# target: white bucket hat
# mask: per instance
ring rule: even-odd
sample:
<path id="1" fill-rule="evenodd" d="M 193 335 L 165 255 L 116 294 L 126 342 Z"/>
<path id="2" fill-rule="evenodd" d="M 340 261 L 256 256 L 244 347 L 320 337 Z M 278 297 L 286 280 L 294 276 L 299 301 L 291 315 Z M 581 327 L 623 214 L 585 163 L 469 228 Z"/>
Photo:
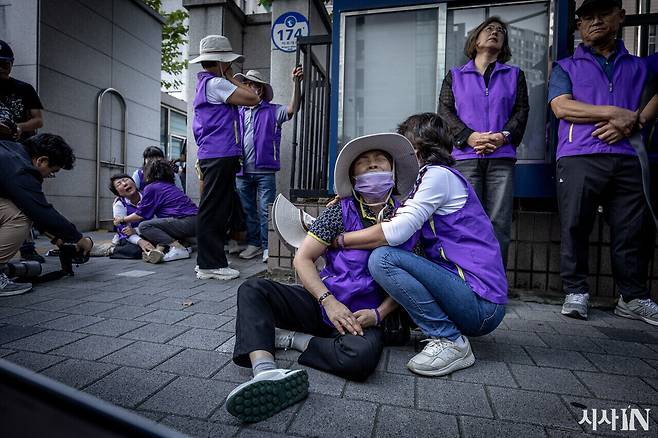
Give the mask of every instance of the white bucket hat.
<path id="1" fill-rule="evenodd" d="M 353 162 L 362 153 L 372 150 L 380 150 L 388 153 L 394 159 L 394 165 L 397 191 L 401 196 L 406 197 L 412 189 L 418 175 L 419 167 L 414 148 L 407 138 L 397 133 L 379 133 L 356 138 L 347 143 L 341 150 L 337 158 L 334 171 L 334 189 L 336 194 L 342 198 L 353 196 L 353 186 L 350 177 L 350 169 Z"/>
<path id="2" fill-rule="evenodd" d="M 307 233 L 315 219 L 310 215 L 297 207 L 288 200 L 283 194 L 279 194 L 274 201 L 272 208 L 272 221 L 274 229 L 279 235 L 283 243 L 292 251 L 298 249 L 307 235 Z"/>
<path id="3" fill-rule="evenodd" d="M 264 85 L 264 94 L 263 99 L 269 102 L 273 99 L 274 92 L 271 86 L 268 82 L 264 80 L 263 75 L 259 71 L 255 70 L 249 70 L 246 74 L 238 73 L 234 75 L 235 79 L 243 83 L 246 81 L 250 81 L 259 83 Z"/>
<path id="4" fill-rule="evenodd" d="M 239 63 L 244 61 L 244 57 L 242 55 L 232 52 L 232 47 L 228 38 L 221 35 L 208 35 L 201 40 L 200 43 L 199 56 L 191 60 L 190 63 L 198 63 L 204 61 L 237 62 Z"/>

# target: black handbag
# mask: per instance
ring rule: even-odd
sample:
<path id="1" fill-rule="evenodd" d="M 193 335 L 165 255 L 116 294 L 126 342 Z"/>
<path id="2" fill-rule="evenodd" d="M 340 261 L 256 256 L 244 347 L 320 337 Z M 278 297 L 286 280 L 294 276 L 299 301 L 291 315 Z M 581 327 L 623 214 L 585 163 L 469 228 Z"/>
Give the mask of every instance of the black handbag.
<path id="1" fill-rule="evenodd" d="M 384 334 L 384 344 L 387 346 L 402 346 L 407 344 L 410 339 L 410 332 L 411 320 L 407 313 L 402 307 L 399 307 L 389 314 L 381 323 Z"/>

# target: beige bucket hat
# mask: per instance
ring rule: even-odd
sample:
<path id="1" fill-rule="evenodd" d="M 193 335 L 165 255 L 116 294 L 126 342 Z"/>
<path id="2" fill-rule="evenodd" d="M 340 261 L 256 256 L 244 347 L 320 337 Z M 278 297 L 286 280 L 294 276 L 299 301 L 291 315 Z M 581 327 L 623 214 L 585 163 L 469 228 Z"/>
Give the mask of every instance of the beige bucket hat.
<path id="1" fill-rule="evenodd" d="M 229 39 L 221 35 L 208 35 L 201 40 L 200 43 L 199 56 L 191 60 L 190 63 L 199 63 L 203 61 L 237 62 L 240 63 L 244 61 L 244 57 L 241 55 L 233 52 Z"/>
<path id="2" fill-rule="evenodd" d="M 310 215 L 297 207 L 288 200 L 283 194 L 279 194 L 274 201 L 272 208 L 272 221 L 274 229 L 279 235 L 283 243 L 292 251 L 298 249 L 307 235 L 307 233 L 315 219 Z"/>
<path id="3" fill-rule="evenodd" d="M 238 73 L 234 75 L 235 79 L 241 82 L 250 81 L 259 83 L 264 85 L 264 90 L 265 88 L 263 99 L 269 102 L 273 99 L 273 90 L 271 86 L 268 82 L 264 80 L 263 75 L 259 71 L 255 70 L 249 70 L 246 74 Z"/>
<path id="4" fill-rule="evenodd" d="M 402 197 L 406 197 L 412 189 L 418 175 L 419 167 L 414 148 L 407 138 L 397 133 L 381 133 L 363 136 L 353 139 L 344 146 L 337 157 L 334 172 L 334 189 L 336 194 L 342 198 L 353 196 L 352 190 L 353 186 L 349 174 L 352 163 L 358 156 L 367 151 L 374 150 L 380 150 L 386 152 L 393 158 L 395 166 L 396 187 L 398 192 Z"/>

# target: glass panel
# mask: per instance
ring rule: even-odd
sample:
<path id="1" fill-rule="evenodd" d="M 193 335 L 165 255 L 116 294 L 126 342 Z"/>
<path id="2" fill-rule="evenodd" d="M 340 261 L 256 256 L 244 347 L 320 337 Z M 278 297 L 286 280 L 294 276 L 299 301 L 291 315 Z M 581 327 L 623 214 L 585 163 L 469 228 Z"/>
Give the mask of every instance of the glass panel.
<path id="1" fill-rule="evenodd" d="M 171 136 L 170 141 L 170 148 L 167 155 L 169 159 L 174 160 L 178 160 L 180 157 L 183 145 L 185 139 L 175 136 Z"/>
<path id="2" fill-rule="evenodd" d="M 522 143 L 517 150 L 517 156 L 519 160 L 544 160 L 546 155 L 546 117 L 547 105 L 546 101 L 547 89 L 548 50 L 550 45 L 548 38 L 548 3 L 498 7 L 490 7 L 489 16 L 499 16 L 509 24 L 509 42 L 512 53 L 511 64 L 519 66 L 525 73 L 528 88 L 530 109 L 528 123 Z"/>
<path id="3" fill-rule="evenodd" d="M 187 121 L 186 116 L 175 111 L 171 111 L 170 122 L 170 133 L 179 135 L 186 136 L 187 132 Z"/>
<path id="4" fill-rule="evenodd" d="M 168 109 L 164 107 L 161 107 L 160 130 L 160 146 L 164 152 L 167 150 L 168 129 Z"/>
<path id="5" fill-rule="evenodd" d="M 475 8 L 448 10 L 447 21 L 446 56 L 445 70 L 467 63 L 467 59 L 463 52 L 468 33 L 489 16 L 498 16 L 509 24 L 509 42 L 512 53 L 510 64 L 519 66 L 525 74 L 528 87 L 530 111 L 528 123 L 522 143 L 517 150 L 518 160 L 544 160 L 546 156 L 546 112 L 547 74 L 549 50 L 549 3 L 542 3 L 508 6 Z"/>
<path id="6" fill-rule="evenodd" d="M 425 9 L 347 16 L 345 20 L 345 41 L 343 99 L 343 124 L 341 145 L 360 135 L 395 131 L 397 125 L 405 118 L 414 113 L 436 110 L 437 90 L 437 62 L 438 8 Z"/>

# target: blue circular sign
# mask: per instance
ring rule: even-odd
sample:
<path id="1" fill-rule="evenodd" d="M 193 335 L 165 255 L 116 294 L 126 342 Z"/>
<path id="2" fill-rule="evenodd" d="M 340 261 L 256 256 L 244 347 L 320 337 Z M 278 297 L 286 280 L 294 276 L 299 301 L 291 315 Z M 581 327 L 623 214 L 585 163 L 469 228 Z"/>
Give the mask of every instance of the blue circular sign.
<path id="1" fill-rule="evenodd" d="M 275 20 L 272 26 L 271 39 L 275 48 L 285 52 L 296 52 L 297 37 L 304 37 L 309 35 L 309 24 L 307 18 L 298 12 L 289 11 L 282 14 Z"/>

